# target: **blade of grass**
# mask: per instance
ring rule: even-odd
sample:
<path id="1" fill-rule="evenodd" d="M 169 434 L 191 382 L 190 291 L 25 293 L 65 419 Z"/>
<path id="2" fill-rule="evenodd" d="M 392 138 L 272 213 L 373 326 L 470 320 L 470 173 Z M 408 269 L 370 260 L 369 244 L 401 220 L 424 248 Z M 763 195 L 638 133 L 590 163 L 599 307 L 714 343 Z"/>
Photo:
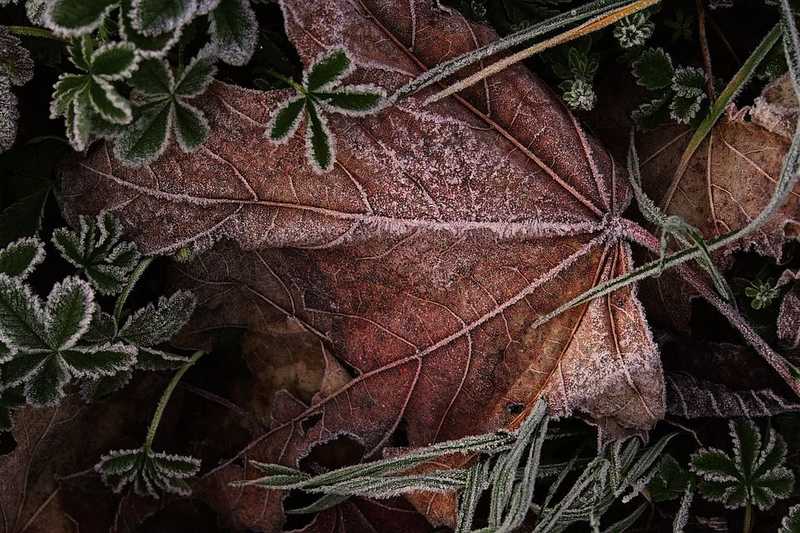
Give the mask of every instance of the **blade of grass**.
<path id="1" fill-rule="evenodd" d="M 425 105 L 435 102 L 460 91 L 521 61 L 548 49 L 579 38 L 604 28 L 617 22 L 623 18 L 652 6 L 661 0 L 635 0 L 634 2 L 593 18 L 577 27 L 572 29 L 520 51 L 494 63 L 472 75 L 451 85 L 427 99 Z"/>
<path id="2" fill-rule="evenodd" d="M 666 209 L 672 199 L 692 157 L 705 139 L 731 102 L 753 75 L 756 69 L 779 39 L 781 34 L 781 24 L 776 24 L 774 28 L 770 31 L 729 82 L 712 106 L 706 118 L 701 122 L 683 153 L 669 187 L 661 203 L 661 208 Z"/>

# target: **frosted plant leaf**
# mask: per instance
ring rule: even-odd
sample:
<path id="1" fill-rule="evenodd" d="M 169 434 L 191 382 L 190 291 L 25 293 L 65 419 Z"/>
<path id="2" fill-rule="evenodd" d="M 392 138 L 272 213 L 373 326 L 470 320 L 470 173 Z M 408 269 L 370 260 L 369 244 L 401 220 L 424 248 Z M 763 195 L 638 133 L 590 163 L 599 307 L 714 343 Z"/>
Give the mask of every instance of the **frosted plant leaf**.
<path id="1" fill-rule="evenodd" d="M 116 450 L 102 456 L 95 469 L 101 476 L 104 483 L 118 493 L 131 484 L 137 495 L 158 498 L 165 493 L 186 496 L 191 495 L 191 490 L 186 480 L 194 476 L 199 472 L 201 464 L 199 460 L 191 456 L 173 455 L 162 452 L 155 452 L 145 447 L 136 449 Z"/>
<path id="2" fill-rule="evenodd" d="M 356 380 L 322 395 L 310 406 L 295 402 L 274 418 L 274 431 L 247 454 L 261 462 L 292 464 L 315 444 L 341 432 L 358 436 L 367 453 L 378 454 L 400 419 L 406 424 L 410 447 L 515 426 L 520 422 L 507 404 L 528 406 L 545 394 L 553 413 L 581 412 L 601 426 L 605 439 L 650 426 L 663 415 L 663 380 L 657 351 L 635 292 L 630 286 L 530 334 L 532 323 L 558 303 L 633 268 L 629 249 L 622 243 L 620 217 L 631 197 L 627 183 L 604 149 L 577 124 L 548 87 L 522 66 L 495 75 L 484 87 L 423 107 L 423 96 L 412 96 L 367 118 L 330 113 L 328 127 L 338 138 L 336 165 L 321 179 L 306 162 L 302 130 L 282 145 L 263 138 L 266 124 L 284 101 L 297 96 L 297 91 L 249 91 L 218 82 L 193 103 L 215 124 L 204 147 L 187 156 L 175 145 L 148 168 L 130 169 L 109 157 L 108 145 L 99 145 L 63 171 L 67 219 L 113 206 L 144 252 L 163 253 L 190 248 L 198 259 L 174 265 L 176 288 L 195 288 L 202 305 L 189 329 L 196 332 L 224 324 L 256 328 L 261 319 L 288 320 L 320 336 L 353 371 Z M 393 2 L 331 0 L 323 3 L 282 0 L 287 32 L 306 66 L 314 63 L 322 49 L 344 47 L 355 68 L 346 83 L 377 85 L 393 93 L 426 68 L 497 39 L 495 34 L 427 1 Z M 253 530 L 282 517 L 280 508 L 249 514 L 265 500 L 250 486 L 241 492 L 249 503 L 236 513 Z M 233 480 L 248 477 L 232 464 L 213 475 Z M 496 369 L 490 381 L 486 369 Z"/>
<path id="3" fill-rule="evenodd" d="M 650 38 L 654 32 L 655 26 L 650 20 L 649 14 L 641 12 L 637 12 L 624 18 L 617 23 L 614 29 L 613 34 L 622 48 L 627 49 L 633 48 L 644 45 Z"/>
<path id="4" fill-rule="evenodd" d="M 45 333 L 47 337 L 49 346 L 57 350 L 66 350 L 72 348 L 88 329 L 94 309 L 94 294 L 89 284 L 75 277 L 71 277 L 55 285 L 51 291 L 45 306 L 46 326 Z"/>
<path id="5" fill-rule="evenodd" d="M 0 153 L 6 151 L 12 147 L 16 139 L 19 115 L 17 99 L 11 89 L 11 82 L 6 76 L 0 75 Z"/>
<path id="6" fill-rule="evenodd" d="M 562 97 L 569 107 L 576 110 L 588 111 L 593 109 L 597 100 L 597 96 L 591 84 L 583 79 L 576 79 L 565 83 L 560 86 L 566 91 L 562 95 Z"/>
<path id="7" fill-rule="evenodd" d="M 122 125 L 130 123 L 132 119 L 131 103 L 119 93 L 113 83 L 127 78 L 138 68 L 139 58 L 133 45 L 129 43 L 112 43 L 103 45 L 95 49 L 96 44 L 91 37 L 85 36 L 75 41 L 69 49 L 72 62 L 82 72 L 78 74 L 62 74 L 55 85 L 51 105 L 51 118 L 66 117 L 67 133 L 71 143 L 76 150 L 86 149 L 91 134 L 93 121 L 104 122 L 110 125 Z"/>
<path id="8" fill-rule="evenodd" d="M 206 7 L 200 10 L 210 11 L 209 16 L 209 29 L 212 51 L 219 59 L 225 63 L 236 66 L 242 66 L 248 63 L 254 52 L 258 37 L 258 23 L 254 12 L 248 0 L 220 0 L 213 2 L 205 0 Z"/>
<path id="9" fill-rule="evenodd" d="M 133 26 L 132 20 L 132 0 L 121 0 L 118 16 L 118 22 L 120 34 L 124 41 L 128 42 L 134 45 L 139 55 L 143 58 L 162 58 L 178 43 L 185 27 L 181 25 L 172 31 L 155 36 L 148 36 L 143 34 Z"/>
<path id="10" fill-rule="evenodd" d="M 130 18 L 133 27 L 147 37 L 157 36 L 169 32 L 174 32 L 190 21 L 194 15 L 197 8 L 197 0 L 133 0 L 131 4 Z"/>
<path id="11" fill-rule="evenodd" d="M 692 455 L 690 468 L 701 480 L 699 488 L 701 494 L 706 500 L 723 503 L 729 509 L 754 505 L 763 511 L 772 507 L 777 499 L 784 499 L 791 495 L 794 485 L 794 474 L 785 465 L 787 449 L 783 439 L 774 429 L 769 428 L 765 443 L 754 422 L 747 418 L 729 422 L 730 433 L 733 449 L 732 455 L 721 450 L 712 448 L 702 448 Z"/>
<path id="12" fill-rule="evenodd" d="M 780 305 L 777 323 L 777 332 L 778 336 L 783 343 L 789 347 L 794 348 L 800 345 L 800 290 L 796 287 L 794 287 L 786 293 Z"/>
<path id="13" fill-rule="evenodd" d="M 117 0 L 53 0 L 48 2 L 44 17 L 44 22 L 46 26 L 58 34 L 69 37 L 74 37 L 89 34 L 98 28 L 106 16 L 111 13 L 118 4 Z"/>
<path id="14" fill-rule="evenodd" d="M 12 277 L 17 277 L 23 279 L 30 275 L 37 266 L 44 260 L 45 256 L 44 243 L 36 238 L 26 237 L 13 242 L 0 250 L 0 274 L 5 274 Z"/>
<path id="15" fill-rule="evenodd" d="M 178 144 L 184 152 L 190 153 L 200 148 L 209 135 L 208 121 L 202 112 L 187 101 L 202 94 L 213 80 L 216 70 L 210 58 L 198 56 L 184 69 L 177 81 L 169 65 L 164 60 L 150 59 L 144 61 L 139 71 L 128 82 L 138 92 L 143 103 L 136 108 L 136 117 L 132 126 L 124 131 L 116 140 L 114 155 L 128 166 L 141 166 L 156 160 L 167 149 L 173 130 Z"/>
<path id="16" fill-rule="evenodd" d="M 696 97 L 704 95 L 705 73 L 698 67 L 677 67 L 673 74 L 671 87 L 678 96 L 687 97 Z"/>
<path id="17" fill-rule="evenodd" d="M 657 90 L 664 89 L 671 86 L 673 78 L 674 69 L 671 57 L 663 48 L 648 48 L 642 52 L 632 65 L 632 71 L 638 85 L 642 86 L 650 90 Z"/>
<path id="18" fill-rule="evenodd" d="M 754 390 L 732 390 L 720 384 L 699 380 L 688 374 L 680 373 L 667 374 L 667 409 L 670 414 L 686 418 L 715 417 L 722 418 L 745 417 L 767 417 L 779 414 L 800 411 L 800 403 L 781 397 L 770 389 Z"/>
<path id="19" fill-rule="evenodd" d="M 64 227 L 53 231 L 52 242 L 63 258 L 79 269 L 87 278 L 98 292 L 105 295 L 117 294 L 122 291 L 130 273 L 139 265 L 140 255 L 135 244 L 121 240 L 121 225 L 111 212 L 104 212 L 95 218 L 81 217 L 78 222 L 79 231 Z"/>
<path id="20" fill-rule="evenodd" d="M 119 333 L 120 337 L 137 346 L 150 347 L 166 342 L 176 335 L 190 319 L 195 309 L 196 301 L 194 294 L 188 291 L 179 291 L 168 297 L 161 297 L 156 305 L 150 304 L 131 315 L 122 327 Z"/>
<path id="21" fill-rule="evenodd" d="M 30 53 L 27 49 L 22 46 L 21 42 L 17 36 L 9 32 L 4 26 L 0 26 L 0 76 L 5 75 L 10 81 L 12 85 L 21 86 L 27 83 L 33 78 L 34 68 L 34 63 Z"/>
<path id="22" fill-rule="evenodd" d="M 787 515 L 782 519 L 780 528 L 778 533 L 800 533 L 800 505 L 796 505 L 789 508 Z"/>
<path id="23" fill-rule="evenodd" d="M 379 112 L 387 103 L 385 90 L 370 84 L 342 86 L 341 82 L 352 70 L 352 62 L 343 48 L 334 48 L 318 56 L 315 60 L 304 72 L 302 86 L 285 79 L 295 89 L 297 94 L 281 103 L 268 124 L 265 136 L 269 139 L 280 144 L 286 143 L 295 133 L 305 119 L 306 124 L 305 141 L 307 159 L 316 172 L 323 173 L 331 170 L 336 159 L 336 141 L 328 125 L 328 118 L 321 112 L 338 113 L 355 117 L 365 116 Z"/>
<path id="24" fill-rule="evenodd" d="M 48 0 L 26 0 L 25 4 L 27 17 L 32 24 L 40 26 L 45 26 L 45 14 L 48 3 Z"/>

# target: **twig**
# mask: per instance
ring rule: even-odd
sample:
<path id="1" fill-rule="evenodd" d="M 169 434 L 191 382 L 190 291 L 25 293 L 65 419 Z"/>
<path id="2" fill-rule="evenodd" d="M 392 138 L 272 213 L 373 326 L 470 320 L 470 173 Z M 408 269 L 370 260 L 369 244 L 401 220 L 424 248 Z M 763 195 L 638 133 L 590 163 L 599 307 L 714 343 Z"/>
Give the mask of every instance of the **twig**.
<path id="1" fill-rule="evenodd" d="M 704 4 L 704 0 L 696 0 L 696 5 L 698 17 L 698 26 L 699 42 L 702 54 L 705 72 L 706 90 L 708 96 L 711 102 L 716 101 L 716 94 L 714 86 L 714 79 L 710 52 L 708 44 L 706 26 L 706 13 Z"/>

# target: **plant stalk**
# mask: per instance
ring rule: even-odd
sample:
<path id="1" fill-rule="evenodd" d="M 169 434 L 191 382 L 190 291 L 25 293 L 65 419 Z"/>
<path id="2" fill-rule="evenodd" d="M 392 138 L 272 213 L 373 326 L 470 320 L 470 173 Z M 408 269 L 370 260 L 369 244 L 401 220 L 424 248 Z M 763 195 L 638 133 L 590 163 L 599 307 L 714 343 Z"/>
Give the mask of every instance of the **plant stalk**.
<path id="1" fill-rule="evenodd" d="M 160 399 L 155 411 L 149 427 L 144 445 L 145 452 L 152 452 L 152 446 L 157 430 L 166 407 L 175 389 L 183 376 L 206 352 L 202 351 L 196 351 L 193 355 L 175 374 L 164 391 Z"/>
<path id="2" fill-rule="evenodd" d="M 746 507 L 744 523 L 743 529 L 743 533 L 751 533 L 752 529 L 752 505 L 748 500 Z"/>
<path id="3" fill-rule="evenodd" d="M 118 324 L 121 319 L 124 306 L 130 294 L 138 281 L 155 258 L 151 256 L 143 259 L 132 273 L 123 291 L 117 299 L 114 309 L 114 317 Z"/>

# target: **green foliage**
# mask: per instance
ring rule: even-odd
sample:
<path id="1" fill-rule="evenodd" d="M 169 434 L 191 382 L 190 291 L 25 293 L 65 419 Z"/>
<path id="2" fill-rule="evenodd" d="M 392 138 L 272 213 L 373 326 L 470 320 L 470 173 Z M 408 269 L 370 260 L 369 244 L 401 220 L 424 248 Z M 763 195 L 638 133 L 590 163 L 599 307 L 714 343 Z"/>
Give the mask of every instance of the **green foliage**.
<path id="1" fill-rule="evenodd" d="M 800 533 L 800 505 L 795 505 L 789 509 L 788 514 L 782 519 L 781 526 L 778 533 Z"/>
<path id="2" fill-rule="evenodd" d="M 592 39 L 587 37 L 578 41 L 573 45 L 569 45 L 555 49 L 544 57 L 551 67 L 555 75 L 564 81 L 558 87 L 563 91 L 562 97 L 569 107 L 576 110 L 588 111 L 594 108 L 597 98 L 593 85 L 595 76 L 599 67 L 599 62 L 596 55 L 592 51 Z"/>
<path id="3" fill-rule="evenodd" d="M 786 498 L 791 495 L 794 485 L 794 475 L 785 465 L 787 449 L 783 438 L 773 429 L 769 427 L 765 444 L 756 425 L 749 419 L 729 421 L 730 434 L 733 448 L 732 454 L 713 448 L 702 448 L 692 455 L 690 468 L 701 480 L 699 488 L 701 494 L 706 500 L 723 503 L 729 509 L 754 505 L 763 511 L 773 506 L 776 500 Z"/>
<path id="4" fill-rule="evenodd" d="M 561 486 L 571 472 L 577 457 L 569 464 L 550 468 L 540 464 L 542 450 L 547 438 L 549 420 L 546 414 L 546 403 L 541 399 L 517 431 L 475 436 L 416 449 L 402 456 L 342 468 L 313 476 L 297 469 L 275 464 L 252 463 L 266 475 L 258 480 L 238 483 L 255 485 L 271 489 L 297 490 L 324 495 L 326 505 L 335 505 L 345 497 L 358 495 L 374 498 L 385 498 L 416 491 L 442 492 L 459 491 L 456 533 L 472 532 L 478 503 L 484 493 L 489 497 L 488 528 L 479 531 L 508 532 L 518 530 L 533 509 L 537 517 L 534 531 L 539 533 L 563 531 L 573 524 L 587 521 L 596 528 L 602 516 L 617 501 L 626 502 L 640 493 L 658 468 L 657 462 L 673 435 L 663 438 L 650 448 L 643 448 L 639 439 L 633 438 L 606 445 L 595 459 L 591 459 L 559 500 L 554 500 Z M 436 469 L 437 460 L 454 454 L 473 457 L 472 465 L 459 469 Z M 559 473 L 540 505 L 533 504 L 538 485 L 550 472 Z M 647 506 L 643 505 L 606 531 L 623 531 L 637 520 Z M 318 512 L 323 506 L 318 502 L 302 512 Z"/>
<path id="5" fill-rule="evenodd" d="M 770 306 L 780 295 L 780 288 L 771 280 L 761 280 L 755 279 L 744 290 L 745 296 L 750 299 L 750 304 L 753 309 L 760 310 Z"/>
<path id="6" fill-rule="evenodd" d="M 286 143 L 297 131 L 305 118 L 307 124 L 305 137 L 307 158 L 316 172 L 323 173 L 331 170 L 335 161 L 335 139 L 329 128 L 326 113 L 338 113 L 350 116 L 365 116 L 379 112 L 387 103 L 385 90 L 373 85 L 342 85 L 342 80 L 352 71 L 352 62 L 343 48 L 334 48 L 318 57 L 316 61 L 305 70 L 302 85 L 274 73 L 296 90 L 296 94 L 282 103 L 269 122 L 265 136 L 276 143 Z"/>
<path id="7" fill-rule="evenodd" d="M 663 48 L 648 48 L 642 52 L 637 60 L 632 63 L 632 71 L 637 84 L 651 91 L 650 100 L 641 105 L 633 114 L 634 119 L 640 127 L 651 128 L 656 126 L 668 117 L 681 124 L 688 124 L 697 118 L 702 105 L 707 96 L 705 92 L 705 75 L 701 69 L 694 67 L 674 67 L 670 56 Z"/>
<path id="8" fill-rule="evenodd" d="M 120 493 L 126 486 L 132 485 L 135 493 L 141 496 L 159 497 L 161 493 L 167 493 L 186 496 L 192 493 L 186 480 L 196 475 L 200 469 L 200 461 L 194 457 L 168 454 L 141 447 L 136 449 L 116 450 L 102 456 L 95 469 L 101 476 L 103 482 L 110 486 L 114 492 Z"/>
<path id="9" fill-rule="evenodd" d="M 646 12 L 638 12 L 622 19 L 615 27 L 613 33 L 621 48 L 626 49 L 636 48 L 642 46 L 652 37 L 655 26 L 650 20 L 650 14 Z"/>
<path id="10" fill-rule="evenodd" d="M 120 223 L 111 213 L 105 212 L 93 219 L 83 216 L 79 216 L 79 231 L 68 228 L 59 228 L 53 232 L 52 242 L 63 258 L 83 273 L 92 285 L 101 295 L 118 295 L 124 288 L 129 276 L 139 263 L 140 255 L 134 243 L 121 241 L 122 231 Z"/>
<path id="11" fill-rule="evenodd" d="M 76 150 L 84 150 L 89 144 L 92 133 L 102 129 L 113 129 L 114 125 L 123 125 L 132 121 L 131 103 L 120 94 L 114 83 L 129 78 L 138 66 L 139 59 L 134 46 L 129 43 L 120 43 L 108 44 L 97 47 L 97 43 L 89 36 L 84 36 L 69 48 L 70 58 L 75 67 L 80 70 L 81 74 L 62 74 L 55 86 L 51 106 L 51 118 L 65 117 L 67 138 Z"/>
<path id="12" fill-rule="evenodd" d="M 138 71 L 129 81 L 136 92 L 138 103 L 135 109 L 135 119 L 132 125 L 124 130 L 117 139 L 113 153 L 124 163 L 133 166 L 138 166 L 152 162 L 166 150 L 173 130 L 180 149 L 188 153 L 196 150 L 205 142 L 209 133 L 208 122 L 201 110 L 189 103 L 189 99 L 203 94 L 213 80 L 216 69 L 208 57 L 197 57 L 177 77 L 165 61 L 158 59 L 145 60 Z"/>
<path id="13" fill-rule="evenodd" d="M 21 86 L 32 80 L 34 65 L 30 52 L 22 46 L 20 40 L 9 32 L 5 27 L 0 26 L 0 153 L 10 149 L 16 139 L 19 110 L 16 97 L 12 91 L 12 86 Z"/>

